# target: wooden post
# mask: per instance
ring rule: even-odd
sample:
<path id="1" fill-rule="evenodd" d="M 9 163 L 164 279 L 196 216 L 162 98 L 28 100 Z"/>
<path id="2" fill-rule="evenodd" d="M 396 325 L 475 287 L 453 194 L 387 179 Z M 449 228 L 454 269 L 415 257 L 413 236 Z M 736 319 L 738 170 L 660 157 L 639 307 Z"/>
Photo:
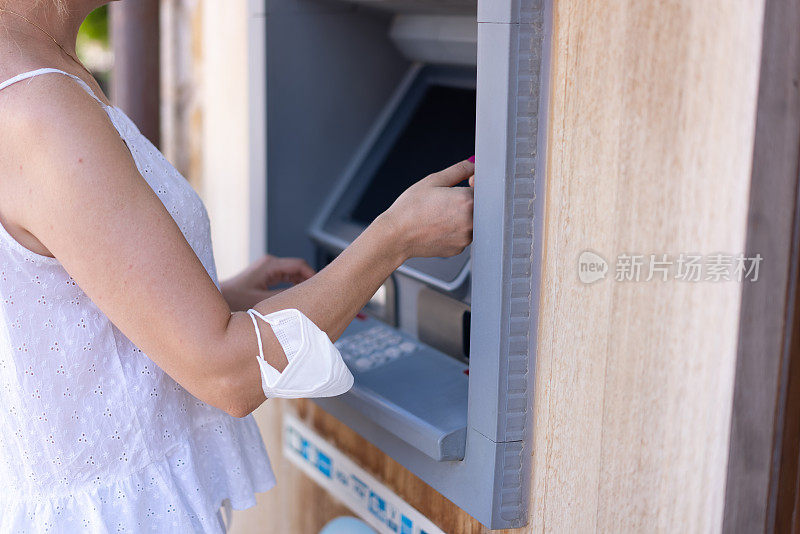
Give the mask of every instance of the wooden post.
<path id="1" fill-rule="evenodd" d="M 796 30 L 800 22 L 800 4 L 778 0 L 766 0 L 761 64 L 747 236 L 748 254 L 760 253 L 765 259 L 759 282 L 743 288 L 727 486 L 724 531 L 731 534 L 758 532 L 790 532 L 793 519 L 797 480 L 800 393 L 795 382 L 800 372 L 798 313 L 797 284 L 800 237 L 793 216 L 797 217 L 798 174 L 800 157 L 800 37 Z"/>
<path id="2" fill-rule="evenodd" d="M 156 145 L 160 145 L 160 79 L 159 56 L 159 0 L 137 0 L 133 2 L 125 2 L 115 3 L 110 6 L 112 40 L 115 57 L 111 89 L 113 101 L 127 113 L 145 136 Z"/>
<path id="3" fill-rule="evenodd" d="M 609 4 L 567 0 L 555 3 L 544 269 L 538 341 L 530 532 L 718 532 L 722 531 L 742 285 L 734 281 L 643 281 L 614 281 L 615 261 L 619 254 L 687 254 L 742 253 L 745 249 L 762 35 L 763 0 L 747 0 L 732 10 L 726 1 L 652 3 L 629 0 Z M 610 262 L 609 279 L 586 286 L 577 279 L 577 258 L 586 248 L 598 252 Z"/>
<path id="4" fill-rule="evenodd" d="M 204 63 L 202 21 L 202 2 L 198 0 L 161 0 L 160 22 L 161 26 L 161 143 L 159 147 L 165 156 L 196 190 L 202 191 L 203 160 L 203 85 L 202 76 Z"/>

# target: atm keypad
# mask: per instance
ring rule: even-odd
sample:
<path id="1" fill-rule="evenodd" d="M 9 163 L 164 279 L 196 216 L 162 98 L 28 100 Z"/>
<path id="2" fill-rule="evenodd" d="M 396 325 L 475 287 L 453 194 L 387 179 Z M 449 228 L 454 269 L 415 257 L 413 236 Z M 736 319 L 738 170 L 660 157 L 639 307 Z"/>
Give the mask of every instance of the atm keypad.
<path id="1" fill-rule="evenodd" d="M 352 335 L 341 338 L 335 344 L 341 353 L 344 360 L 359 372 L 365 372 L 382 366 L 404 355 L 414 353 L 420 345 L 401 335 L 395 330 L 386 326 L 378 325 Z"/>

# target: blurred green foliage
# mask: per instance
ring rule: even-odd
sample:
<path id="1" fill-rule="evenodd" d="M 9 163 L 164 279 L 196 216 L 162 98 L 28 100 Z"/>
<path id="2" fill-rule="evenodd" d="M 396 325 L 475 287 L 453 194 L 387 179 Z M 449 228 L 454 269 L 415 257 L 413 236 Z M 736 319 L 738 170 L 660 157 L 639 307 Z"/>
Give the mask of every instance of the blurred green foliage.
<path id="1" fill-rule="evenodd" d="M 107 5 L 95 10 L 86 18 L 79 31 L 76 50 L 78 56 L 95 77 L 104 91 L 109 87 L 110 77 L 110 70 L 113 64 L 113 56 L 111 52 L 109 29 L 109 11 Z"/>
<path id="2" fill-rule="evenodd" d="M 109 41 L 108 6 L 106 5 L 93 11 L 86 19 L 80 29 L 79 35 L 87 39 L 100 42 L 104 45 L 108 45 Z"/>

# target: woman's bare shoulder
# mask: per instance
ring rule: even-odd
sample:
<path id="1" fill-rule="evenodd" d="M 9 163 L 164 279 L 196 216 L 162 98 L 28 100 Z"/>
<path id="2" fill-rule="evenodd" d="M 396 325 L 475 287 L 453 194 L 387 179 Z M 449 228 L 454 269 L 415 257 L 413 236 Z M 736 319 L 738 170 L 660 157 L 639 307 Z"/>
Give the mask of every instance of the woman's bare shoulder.
<path id="1" fill-rule="evenodd" d="M 64 112 L 76 107 L 85 107 L 88 103 L 96 104 L 89 94 L 73 79 L 66 75 L 56 72 L 42 74 L 16 82 L 4 88 L 0 93 L 0 115 L 11 120 L 11 125 L 18 122 L 23 126 L 28 119 L 37 118 L 44 114 L 58 115 L 58 112 Z M 19 74 L 27 72 L 22 70 Z"/>
<path id="2" fill-rule="evenodd" d="M 27 155 L 36 150 L 76 147 L 84 144 L 101 145 L 106 141 L 119 141 L 117 133 L 111 124 L 104 108 L 74 78 L 58 73 L 49 73 L 36 76 L 11 85 L 0 91 L 0 140 L 0 152 L 21 145 Z M 39 140 L 44 146 L 36 142 L 33 147 L 29 143 Z"/>
<path id="3" fill-rule="evenodd" d="M 21 189 L 49 187 L 83 174 L 78 172 L 83 164 L 122 169 L 129 168 L 132 164 L 130 155 L 102 105 L 95 100 L 73 79 L 62 74 L 53 73 L 39 76 L 11 85 L 0 92 L 0 194 L 21 194 Z"/>
<path id="4" fill-rule="evenodd" d="M 61 192 L 93 177 L 84 170 L 97 167 L 125 169 L 130 166 L 130 157 L 102 106 L 89 95 L 76 81 L 65 75 L 56 73 L 38 76 L 13 84 L 0 91 L 0 218 L 12 235 L 34 251 L 49 255 L 43 244 L 21 229 L 28 229 L 30 216 L 44 216 L 36 210 L 47 192 Z"/>

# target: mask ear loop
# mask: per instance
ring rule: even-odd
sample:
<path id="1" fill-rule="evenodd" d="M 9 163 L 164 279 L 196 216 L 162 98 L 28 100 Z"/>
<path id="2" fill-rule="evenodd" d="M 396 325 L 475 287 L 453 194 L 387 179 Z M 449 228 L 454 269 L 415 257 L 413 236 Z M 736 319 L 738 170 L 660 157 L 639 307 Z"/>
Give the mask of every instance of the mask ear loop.
<path id="1" fill-rule="evenodd" d="M 259 326 L 256 318 L 258 317 L 267 322 L 265 317 L 253 309 L 247 310 L 247 313 L 251 319 L 255 330 L 258 344 L 259 352 L 259 356 L 262 360 L 266 361 L 264 357 L 262 339 Z"/>
<path id="2" fill-rule="evenodd" d="M 259 351 L 259 363 L 265 365 L 276 375 L 275 379 L 280 376 L 280 372 L 268 363 L 264 356 L 262 339 L 260 329 L 257 322 L 257 318 L 259 318 L 272 327 L 272 323 L 266 317 L 253 309 L 247 310 L 247 313 L 251 319 L 254 327 L 257 339 Z"/>

